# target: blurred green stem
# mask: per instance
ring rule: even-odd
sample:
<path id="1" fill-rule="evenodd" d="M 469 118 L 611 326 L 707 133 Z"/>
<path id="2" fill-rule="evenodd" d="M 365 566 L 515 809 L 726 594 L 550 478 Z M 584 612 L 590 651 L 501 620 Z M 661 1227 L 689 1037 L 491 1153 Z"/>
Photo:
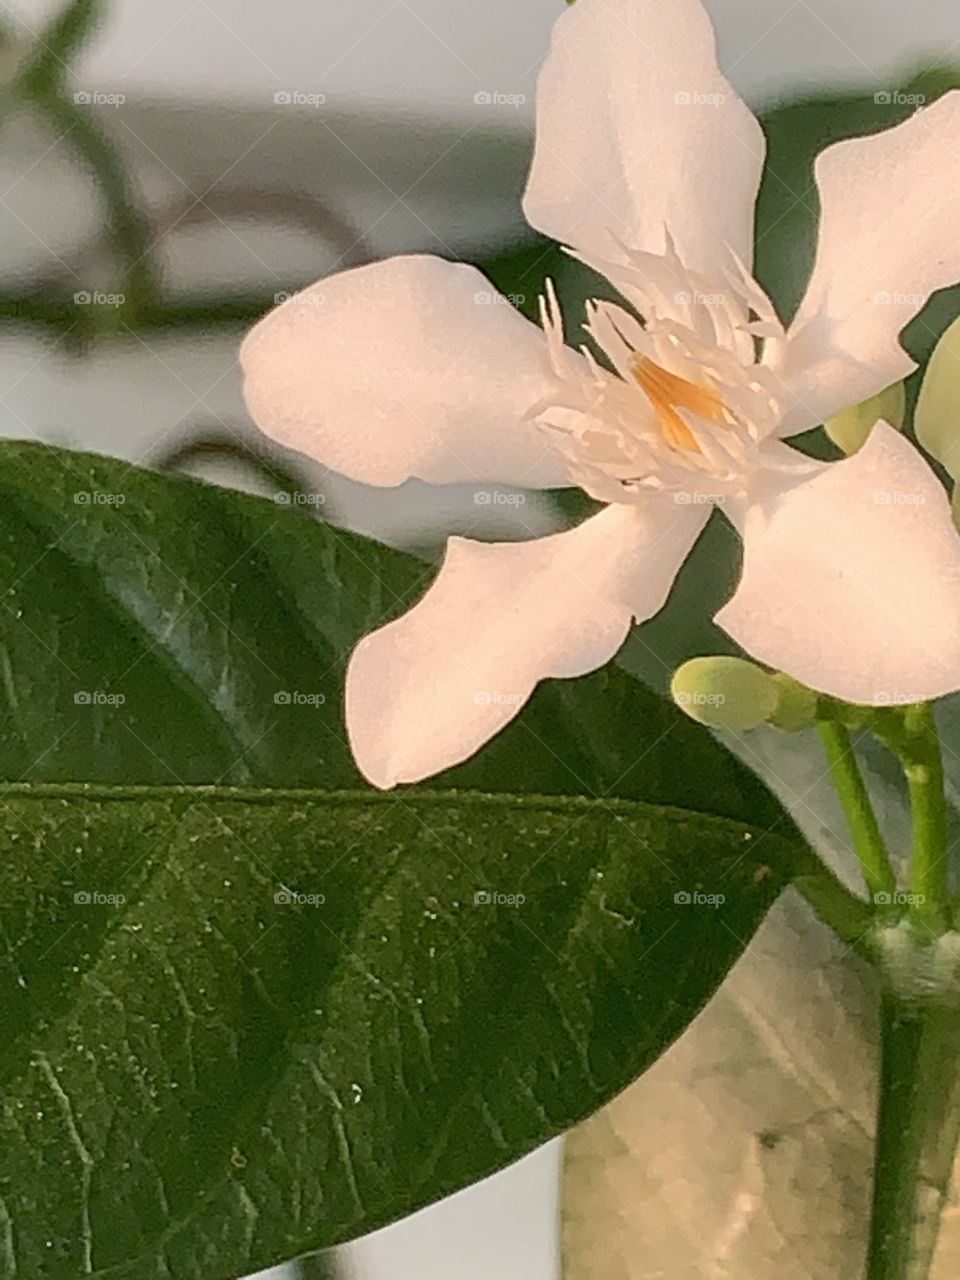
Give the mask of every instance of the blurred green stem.
<path id="1" fill-rule="evenodd" d="M 151 307 L 157 297 L 158 283 L 153 261 L 150 224 L 137 206 L 119 153 L 91 116 L 89 107 L 80 106 L 65 97 L 59 86 L 36 91 L 32 100 L 54 130 L 72 149 L 83 167 L 97 183 L 106 207 L 108 224 L 107 239 L 121 269 L 116 291 L 124 296 L 124 303 L 112 320 L 122 317 L 129 322 Z"/>
<path id="2" fill-rule="evenodd" d="M 928 1280 L 960 1140 L 960 935 L 948 931 L 947 813 L 941 749 L 932 705 L 920 704 L 874 714 L 862 725 L 887 745 L 902 762 L 910 794 L 913 834 L 908 916 L 900 908 L 892 865 L 854 751 L 848 727 L 837 719 L 818 724 L 829 766 L 871 897 L 884 907 L 865 928 L 862 948 L 877 965 L 882 984 L 880 1065 L 873 1189 L 865 1280 Z"/>
<path id="3" fill-rule="evenodd" d="M 954 985 L 949 992 L 935 995 L 886 991 L 883 997 L 881 1031 L 881 1074 L 877 1124 L 872 1214 L 866 1280 L 927 1280 L 936 1245 L 941 1215 L 948 1195 L 960 1132 L 960 995 Z"/>
<path id="4" fill-rule="evenodd" d="M 99 127 L 89 105 L 76 102 L 67 83 L 70 61 L 94 32 L 106 9 L 105 0 L 71 0 L 40 33 L 28 32 L 22 36 L 4 23 L 3 33 L 6 43 L 29 41 L 30 55 L 16 79 L 10 101 L 20 101 L 40 112 L 58 139 L 72 150 L 80 164 L 98 186 L 106 209 L 107 238 L 119 266 L 120 278 L 114 291 L 126 299 L 117 311 L 93 307 L 86 318 L 100 319 L 107 327 L 118 328 L 120 319 L 132 320 L 156 303 L 158 285 L 152 250 L 150 223 L 137 205 L 122 159 L 109 137 Z"/>
<path id="5" fill-rule="evenodd" d="M 931 922 L 945 911 L 948 894 L 947 813 L 941 749 L 933 709 L 930 704 L 919 704 L 909 708 L 904 717 L 908 738 L 901 755 L 909 790 L 913 820 L 913 853 L 910 875 L 910 892 L 917 897 L 916 911 Z"/>
<path id="6" fill-rule="evenodd" d="M 839 798 L 871 898 L 875 901 L 878 895 L 893 895 L 897 887 L 889 856 L 856 757 L 848 728 L 834 721 L 821 721 L 818 726 L 833 783 Z"/>

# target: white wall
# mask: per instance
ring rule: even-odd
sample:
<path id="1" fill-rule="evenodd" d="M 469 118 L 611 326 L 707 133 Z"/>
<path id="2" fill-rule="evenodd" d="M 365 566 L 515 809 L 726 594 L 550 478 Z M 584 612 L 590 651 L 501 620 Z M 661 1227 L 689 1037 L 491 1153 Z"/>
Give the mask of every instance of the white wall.
<path id="1" fill-rule="evenodd" d="M 560 0 L 272 0 L 116 0 L 103 39 L 85 62 L 84 74 L 106 92 L 110 86 L 141 86 L 171 94 L 229 94 L 261 100 L 282 87 L 394 101 L 427 103 L 454 109 L 465 106 L 479 88 L 499 88 L 505 92 L 531 90 L 533 74 L 544 52 L 550 25 L 563 7 Z M 939 55 L 960 38 L 957 0 L 922 0 L 921 5 L 892 0 L 708 0 L 728 63 L 735 61 L 738 82 L 752 94 L 768 95 L 797 84 L 882 79 L 905 58 Z M 56 0 L 6 0 L 1 9 L 33 25 L 56 5 Z"/>

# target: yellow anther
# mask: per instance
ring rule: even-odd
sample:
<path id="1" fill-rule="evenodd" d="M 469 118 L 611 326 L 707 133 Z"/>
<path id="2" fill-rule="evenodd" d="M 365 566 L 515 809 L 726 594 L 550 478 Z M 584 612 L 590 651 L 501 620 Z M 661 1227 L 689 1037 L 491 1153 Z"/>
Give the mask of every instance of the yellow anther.
<path id="1" fill-rule="evenodd" d="M 720 423 L 727 421 L 724 403 L 719 393 L 713 388 L 694 383 L 663 368 L 647 357 L 641 357 L 633 361 L 634 376 L 657 413 L 665 439 L 672 447 L 692 452 L 702 452 L 692 433 L 677 410 L 686 410 L 709 422 Z"/>

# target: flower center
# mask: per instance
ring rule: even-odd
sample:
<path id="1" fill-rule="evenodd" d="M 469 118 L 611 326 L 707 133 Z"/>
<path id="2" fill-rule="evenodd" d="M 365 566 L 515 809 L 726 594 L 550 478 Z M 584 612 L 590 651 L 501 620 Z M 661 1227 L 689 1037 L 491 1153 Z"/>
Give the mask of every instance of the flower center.
<path id="1" fill-rule="evenodd" d="M 577 355 L 565 345 L 563 319 L 552 283 L 541 300 L 541 313 L 554 380 L 549 395 L 528 411 L 567 460 L 573 480 L 601 502 L 632 502 L 651 492 L 710 495 L 740 489 L 757 466 L 760 445 L 775 432 L 780 416 L 779 380 L 773 366 L 784 341 L 783 328 L 770 302 L 737 259 L 719 263 L 716 281 L 686 268 L 669 236 L 662 255 L 622 248 L 623 262 L 590 262 L 609 277 L 625 301 L 588 300 L 584 330 L 604 359 L 598 359 L 587 345 Z"/>
<path id="2" fill-rule="evenodd" d="M 664 438 L 671 447 L 694 453 L 703 453 L 690 429 L 679 414 L 678 409 L 686 410 L 709 422 L 720 424 L 728 422 L 727 410 L 717 389 L 695 383 L 667 370 L 646 356 L 634 355 L 631 361 L 631 370 L 636 381 L 648 398 L 658 417 Z"/>

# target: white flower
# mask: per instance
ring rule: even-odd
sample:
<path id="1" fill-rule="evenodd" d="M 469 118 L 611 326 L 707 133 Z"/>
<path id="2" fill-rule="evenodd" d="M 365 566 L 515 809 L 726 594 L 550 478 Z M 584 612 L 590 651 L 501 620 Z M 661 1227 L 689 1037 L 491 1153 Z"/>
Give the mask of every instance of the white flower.
<path id="1" fill-rule="evenodd" d="M 656 614 L 715 504 L 744 538 L 743 579 L 716 621 L 752 656 L 824 692 L 858 703 L 889 703 L 907 683 L 914 698 L 934 698 L 960 687 L 960 547 L 941 485 L 912 444 L 880 422 L 860 452 L 840 463 L 816 464 L 781 442 L 912 372 L 897 335 L 933 291 L 960 278 L 960 92 L 948 94 L 894 129 L 827 147 L 815 166 L 822 211 L 815 265 L 800 311 L 786 330 L 752 276 L 753 209 L 765 153 L 762 129 L 717 68 L 713 31 L 699 0 L 580 0 L 558 20 L 539 84 L 537 147 L 524 205 L 528 221 L 607 274 L 631 307 L 592 302 L 585 325 L 616 373 L 565 346 L 553 296 L 543 301 L 543 331 L 509 308 L 475 269 L 424 256 L 403 257 L 341 273 L 283 304 L 248 335 L 242 353 L 250 411 L 267 433 L 357 480 L 391 487 L 412 476 L 434 483 L 497 481 L 524 487 L 580 486 L 609 506 L 573 530 L 523 543 L 484 544 L 453 537 L 434 585 L 410 612 L 362 640 L 351 658 L 346 693 L 348 730 L 359 767 L 380 788 L 419 780 L 465 759 L 515 716 L 540 679 L 587 674 L 615 655 L 632 625 Z"/>

